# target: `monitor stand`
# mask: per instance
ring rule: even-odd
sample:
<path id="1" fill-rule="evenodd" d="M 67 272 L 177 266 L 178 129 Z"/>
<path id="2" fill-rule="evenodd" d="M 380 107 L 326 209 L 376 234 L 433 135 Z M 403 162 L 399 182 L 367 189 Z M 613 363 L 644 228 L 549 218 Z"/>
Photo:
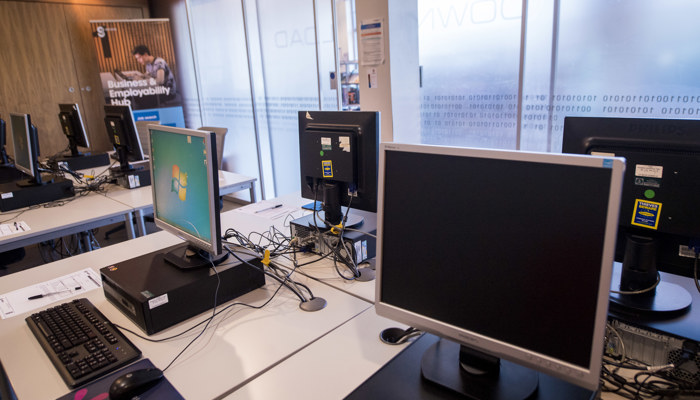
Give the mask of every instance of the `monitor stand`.
<path id="1" fill-rule="evenodd" d="M 616 308 L 622 312 L 642 313 L 660 315 L 664 314 L 675 315 L 687 312 L 692 304 L 692 297 L 686 289 L 678 285 L 662 281 L 656 264 L 656 243 L 653 238 L 639 235 L 628 234 L 626 238 L 624 259 L 621 273 L 613 275 L 612 279 L 610 296 L 611 308 Z"/>
<path id="2" fill-rule="evenodd" d="M 53 183 L 55 179 L 55 175 L 51 173 L 40 173 L 37 177 L 24 179 L 16 181 L 16 185 L 21 188 L 41 187 L 42 186 Z"/>
<path id="3" fill-rule="evenodd" d="M 332 226 L 325 223 L 326 219 L 325 212 L 323 211 L 318 211 L 317 210 L 315 220 L 312 216 L 311 225 L 315 222 L 315 226 L 322 230 L 327 230 L 332 228 Z M 364 218 L 362 216 L 355 214 L 351 212 L 347 212 L 347 220 L 345 224 L 345 228 L 355 228 L 359 226 L 364 222 Z"/>
<path id="4" fill-rule="evenodd" d="M 654 290 L 646 294 L 623 294 L 611 292 L 609 297 L 612 309 L 622 312 L 629 312 L 663 316 L 661 315 L 668 314 L 668 316 L 687 313 L 692 303 L 692 297 L 686 289 L 676 284 L 667 282 L 660 281 Z M 620 275 L 613 275 L 611 283 L 611 291 L 617 291 L 620 287 Z"/>
<path id="5" fill-rule="evenodd" d="M 190 269 L 207 268 L 218 265 L 228 257 L 228 253 L 225 252 L 217 256 L 212 257 L 210 254 L 202 250 L 187 244 L 175 248 L 163 254 L 164 260 L 170 264 L 180 269 Z"/>
<path id="6" fill-rule="evenodd" d="M 458 392 L 472 399 L 504 400 L 527 399 L 537 390 L 539 378 L 537 372 L 528 368 L 497 358 L 445 339 L 441 339 L 426 350 L 421 361 L 421 373 L 425 379 Z"/>

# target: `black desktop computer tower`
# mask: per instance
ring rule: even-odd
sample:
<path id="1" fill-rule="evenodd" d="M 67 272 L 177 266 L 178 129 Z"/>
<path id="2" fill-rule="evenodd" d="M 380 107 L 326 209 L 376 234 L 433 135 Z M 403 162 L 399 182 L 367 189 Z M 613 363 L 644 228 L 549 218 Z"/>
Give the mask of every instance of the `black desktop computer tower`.
<path id="1" fill-rule="evenodd" d="M 131 164 L 132 168 L 125 171 L 122 171 L 119 166 L 110 168 L 110 176 L 115 180 L 118 185 L 128 189 L 134 189 L 139 187 L 148 186 L 151 184 L 150 168 L 150 162 L 146 161 Z"/>
<path id="2" fill-rule="evenodd" d="M 214 294 L 220 278 L 216 305 L 218 306 L 264 285 L 265 279 L 260 261 L 251 256 L 241 255 L 240 258 L 260 268 L 256 268 L 230 257 L 217 267 L 218 275 L 210 268 L 204 268 L 185 270 L 179 269 L 164 260 L 164 253 L 184 245 L 180 244 L 163 250 L 147 254 L 100 269 L 105 297 L 145 332 L 150 335 L 161 331 L 189 318 L 211 309 L 214 305 Z"/>
<path id="3" fill-rule="evenodd" d="M 84 154 L 74 157 L 70 156 L 60 157 L 55 160 L 58 165 L 65 164 L 70 170 L 74 171 L 90 169 L 110 165 L 110 158 L 108 153 L 100 153 L 98 154 Z"/>
<path id="4" fill-rule="evenodd" d="M 343 239 L 346 245 L 339 248 L 343 255 L 346 252 L 345 247 L 351 251 L 350 257 L 358 264 L 373 259 L 376 255 L 376 214 L 357 210 L 351 210 L 352 214 L 363 216 L 363 222 L 359 226 L 351 227 L 354 229 L 344 232 Z M 291 236 L 297 239 L 299 246 L 315 253 L 320 254 L 326 254 L 330 252 L 329 243 L 338 237 L 329 233 L 327 229 L 317 229 L 314 223 L 313 215 L 308 215 L 294 220 L 290 222 Z M 327 236 L 325 241 L 319 237 L 319 234 Z"/>
<path id="5" fill-rule="evenodd" d="M 57 200 L 74 196 L 73 181 L 61 177 L 56 177 L 50 182 L 39 185 L 21 187 L 15 182 L 8 182 L 0 184 L 0 211 L 4 212 Z"/>

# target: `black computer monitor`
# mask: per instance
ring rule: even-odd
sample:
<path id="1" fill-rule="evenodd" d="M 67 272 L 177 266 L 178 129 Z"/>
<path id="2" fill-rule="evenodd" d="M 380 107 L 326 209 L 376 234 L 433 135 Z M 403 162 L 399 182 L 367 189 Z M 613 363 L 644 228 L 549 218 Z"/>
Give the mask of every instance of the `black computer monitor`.
<path id="1" fill-rule="evenodd" d="M 88 148 L 89 146 L 89 141 L 80 112 L 78 104 L 72 103 L 74 104 L 59 104 L 59 112 L 58 117 L 64 134 L 69 141 L 69 147 L 72 157 L 77 157 L 81 155 L 78 149 L 78 146 Z"/>
<path id="2" fill-rule="evenodd" d="M 537 370 L 594 391 L 598 386 L 603 353 L 606 320 L 624 163 L 622 159 L 389 143 L 380 144 L 376 313 L 445 338 L 423 355 L 421 370 L 425 378 L 460 391 L 472 388 L 489 399 L 500 389 L 503 399 L 527 398 L 538 386 Z M 460 370 L 460 360 L 473 370 Z"/>
<path id="3" fill-rule="evenodd" d="M 132 162 L 141 161 L 145 159 L 131 109 L 130 105 L 104 105 L 105 117 L 104 119 L 108 135 L 116 151 L 120 165 L 120 172 L 127 173 L 134 168 L 128 163 Z"/>
<path id="4" fill-rule="evenodd" d="M 340 224 L 344 216 L 341 206 L 372 212 L 377 211 L 377 155 L 380 138 L 380 112 L 362 111 L 301 111 L 298 113 L 301 184 L 301 193 L 303 198 L 323 201 L 323 212 L 322 219 L 333 225 Z M 343 226 L 353 226 L 362 222 L 362 218 L 349 215 L 348 219 Z"/>
<path id="5" fill-rule="evenodd" d="M 700 246 L 700 149 L 700 120 L 673 120 L 629 118 L 565 117 L 562 152 L 580 154 L 612 154 L 626 158 L 628 167 L 625 175 L 620 217 L 616 261 L 623 262 L 619 290 L 612 293 L 611 299 L 615 305 L 630 308 L 636 311 L 679 312 L 687 309 L 692 301 L 690 294 L 680 286 L 660 281 L 657 270 L 693 277 L 693 263 Z"/>
<path id="6" fill-rule="evenodd" d="M 41 185 L 46 183 L 41 174 L 39 161 L 40 149 L 38 138 L 38 130 L 31 122 L 31 118 L 29 114 L 15 113 L 11 113 L 10 117 L 13 145 L 15 168 L 30 176 L 30 179 L 17 181 L 18 186 L 28 186 Z"/>
<path id="7" fill-rule="evenodd" d="M 189 243 L 166 255 L 165 260 L 180 268 L 210 267 L 212 262 L 217 263 L 223 259 L 226 253 L 222 253 L 219 199 L 218 168 L 216 146 L 216 137 L 214 132 L 156 125 L 149 125 L 151 173 L 151 185 L 153 196 L 154 219 L 157 226 L 173 233 Z"/>

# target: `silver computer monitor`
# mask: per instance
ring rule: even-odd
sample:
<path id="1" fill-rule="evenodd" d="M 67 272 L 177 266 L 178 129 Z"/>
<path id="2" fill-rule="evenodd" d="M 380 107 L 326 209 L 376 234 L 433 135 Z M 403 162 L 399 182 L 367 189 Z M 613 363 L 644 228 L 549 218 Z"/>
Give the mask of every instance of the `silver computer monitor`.
<path id="1" fill-rule="evenodd" d="M 598 386 L 602 357 L 624 165 L 624 159 L 617 158 L 383 143 L 380 147 L 376 304 L 378 314 L 436 334 L 444 339 L 423 355 L 423 376 L 447 386 L 452 378 L 477 377 L 478 369 L 497 390 L 512 390 L 505 398 L 527 397 L 537 386 L 538 370 L 592 390 Z M 460 372 L 460 360 L 473 367 L 472 374 Z M 476 387 L 471 381 L 462 387 Z M 445 380 L 444 371 L 452 375 Z"/>
<path id="2" fill-rule="evenodd" d="M 156 225 L 179 236 L 189 243 L 189 253 L 186 247 L 174 254 L 169 254 L 166 260 L 181 268 L 209 267 L 212 260 L 217 260 L 222 253 L 220 221 L 218 174 L 218 165 L 216 161 L 216 141 L 214 132 L 157 125 L 149 125 L 149 142 L 151 169 L 151 186 L 153 195 L 154 217 Z"/>
<path id="3" fill-rule="evenodd" d="M 29 175 L 40 184 L 41 180 L 41 176 L 37 166 L 39 156 L 37 131 L 35 126 L 31 122 L 31 118 L 29 114 L 19 113 L 10 113 L 11 134 L 13 142 L 13 155 L 15 168 Z"/>

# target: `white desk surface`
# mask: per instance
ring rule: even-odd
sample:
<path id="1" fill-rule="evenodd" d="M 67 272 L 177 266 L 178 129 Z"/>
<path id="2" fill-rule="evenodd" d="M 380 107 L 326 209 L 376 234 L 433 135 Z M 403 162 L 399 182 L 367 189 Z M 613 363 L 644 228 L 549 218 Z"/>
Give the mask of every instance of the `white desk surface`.
<path id="1" fill-rule="evenodd" d="M 288 236 L 291 234 L 289 222 L 294 219 L 310 214 L 311 211 L 301 209 L 301 205 L 308 204 L 310 200 L 301 198 L 299 191 L 270 200 L 265 201 L 270 204 L 281 204 L 295 209 L 294 212 L 272 220 L 268 218 L 245 212 L 245 208 L 238 208 L 221 215 L 222 234 L 228 227 L 233 227 L 245 234 L 255 231 L 260 233 L 267 232 L 272 224 Z M 332 260 L 327 258 L 299 268 L 297 272 L 313 278 L 373 304 L 375 297 L 375 286 L 374 281 L 364 282 L 347 280 L 340 277 L 334 267 Z M 320 257 L 315 254 L 307 254 L 297 253 L 297 258 L 299 265 Z M 281 258 L 276 260 L 280 265 L 289 268 L 293 267 L 293 262 Z M 345 271 L 342 266 L 340 271 Z"/>
<path id="2" fill-rule="evenodd" d="M 299 299 L 283 288 L 269 305 L 260 310 L 236 306 L 216 318 L 209 330 L 166 371 L 165 375 L 185 398 L 210 398 L 227 393 L 234 387 L 239 387 L 369 308 L 371 304 L 298 274 L 295 278 L 310 287 L 315 296 L 324 298 L 328 303 L 326 308 L 317 312 L 305 312 L 299 309 Z M 24 314 L 0 321 L 0 356 L 19 398 L 55 398 L 69 391 L 29 330 L 24 319 L 29 314 Z M 102 267 L 180 242 L 180 240 L 166 232 L 159 232 L 0 278 L 0 293 L 5 293 L 15 289 L 54 278 L 88 267 L 98 271 Z M 151 343 L 127 333 L 130 338 L 156 366 L 163 368 L 183 349 L 196 333 L 187 334 L 182 338 L 160 343 Z M 85 294 L 112 322 L 139 331 L 137 327 L 105 299 L 103 292 L 98 289 Z M 276 282 L 267 278 L 267 285 L 236 299 L 251 304 L 263 304 L 277 287 Z M 190 319 L 152 337 L 157 338 L 164 337 L 180 332 L 209 316 L 208 312 Z"/>
<path id="3" fill-rule="evenodd" d="M 376 315 L 373 306 L 358 316 L 347 322 L 330 333 L 226 397 L 227 400 L 240 399 L 282 399 L 287 398 L 310 399 L 341 399 L 349 394 L 409 344 L 388 345 L 380 341 L 379 334 L 384 328 L 395 327 L 407 328 L 406 326 Z"/>
<path id="4" fill-rule="evenodd" d="M 61 206 L 45 208 L 41 206 L 30 208 L 24 208 L 0 213 L 0 222 L 5 223 L 24 221 L 29 225 L 30 230 L 20 233 L 4 236 L 0 240 L 0 252 L 50 239 L 55 238 L 91 229 L 120 221 L 125 221 L 125 216 L 132 210 L 129 206 L 108 198 L 100 194 L 92 193 L 87 195 L 68 198 L 66 203 Z"/>

